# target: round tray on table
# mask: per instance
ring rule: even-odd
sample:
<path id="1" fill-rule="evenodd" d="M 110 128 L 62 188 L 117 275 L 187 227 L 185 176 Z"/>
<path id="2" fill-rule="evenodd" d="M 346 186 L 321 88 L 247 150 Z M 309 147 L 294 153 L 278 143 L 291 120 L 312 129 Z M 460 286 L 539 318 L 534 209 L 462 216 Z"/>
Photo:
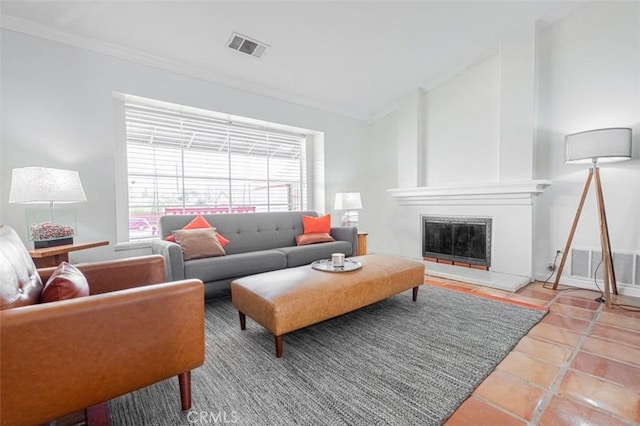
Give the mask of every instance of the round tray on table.
<path id="1" fill-rule="evenodd" d="M 324 260 L 319 260 L 312 263 L 311 266 L 314 269 L 327 272 L 348 272 L 356 270 L 362 268 L 362 263 L 348 259 L 345 259 L 343 267 L 337 267 L 333 266 L 332 260 L 328 259 L 322 259 Z"/>

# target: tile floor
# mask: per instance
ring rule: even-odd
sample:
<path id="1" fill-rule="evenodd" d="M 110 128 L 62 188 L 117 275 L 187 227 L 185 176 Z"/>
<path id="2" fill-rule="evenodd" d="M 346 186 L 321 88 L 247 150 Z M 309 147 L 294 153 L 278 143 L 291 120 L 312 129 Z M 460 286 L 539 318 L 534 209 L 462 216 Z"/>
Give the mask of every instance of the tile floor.
<path id="1" fill-rule="evenodd" d="M 488 377 L 446 422 L 445 426 L 470 425 L 633 425 L 640 424 L 640 312 L 630 312 L 617 307 L 609 308 L 594 300 L 600 294 L 593 291 L 571 288 L 564 291 L 547 290 L 540 282 L 530 284 L 515 293 L 429 276 L 424 284 L 454 289 L 481 296 L 486 295 L 549 308 L 549 313 L 517 345 Z M 619 296 L 616 302 L 634 306 L 640 311 L 640 299 Z"/>

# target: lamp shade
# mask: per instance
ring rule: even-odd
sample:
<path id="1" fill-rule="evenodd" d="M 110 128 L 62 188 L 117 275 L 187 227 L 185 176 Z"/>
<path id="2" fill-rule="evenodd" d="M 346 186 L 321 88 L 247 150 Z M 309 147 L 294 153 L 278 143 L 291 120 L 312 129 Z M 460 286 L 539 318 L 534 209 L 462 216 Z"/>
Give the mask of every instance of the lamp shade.
<path id="1" fill-rule="evenodd" d="M 335 197 L 334 208 L 337 210 L 355 210 L 362 209 L 362 203 L 360 193 L 353 192 L 351 193 L 336 193 Z"/>
<path id="2" fill-rule="evenodd" d="M 36 204 L 69 203 L 83 202 L 87 200 L 77 171 L 40 167 L 25 167 L 12 170 L 12 178 L 9 199 L 9 203 Z"/>
<path id="3" fill-rule="evenodd" d="M 604 162 L 614 162 L 628 160 L 632 158 L 632 132 L 630 128 L 604 128 L 576 133 L 565 136 L 565 163 L 570 164 L 574 164 Z"/>

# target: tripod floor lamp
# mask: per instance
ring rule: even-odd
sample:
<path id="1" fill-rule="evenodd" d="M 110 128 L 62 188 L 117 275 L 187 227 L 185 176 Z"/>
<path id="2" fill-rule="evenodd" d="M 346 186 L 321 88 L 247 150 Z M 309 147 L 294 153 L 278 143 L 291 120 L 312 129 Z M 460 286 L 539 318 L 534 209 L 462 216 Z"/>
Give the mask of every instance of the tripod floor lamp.
<path id="1" fill-rule="evenodd" d="M 594 179 L 600 229 L 600 239 L 601 243 L 605 299 L 607 307 L 611 307 L 611 293 L 617 294 L 617 288 L 610 243 L 605 208 L 598 163 L 617 162 L 631 159 L 632 133 L 630 128 L 606 128 L 570 134 L 565 137 L 565 164 L 592 164 L 588 174 L 572 226 L 562 256 L 553 287 L 554 291 L 557 288 L 583 207 L 587 195 L 593 179 Z"/>

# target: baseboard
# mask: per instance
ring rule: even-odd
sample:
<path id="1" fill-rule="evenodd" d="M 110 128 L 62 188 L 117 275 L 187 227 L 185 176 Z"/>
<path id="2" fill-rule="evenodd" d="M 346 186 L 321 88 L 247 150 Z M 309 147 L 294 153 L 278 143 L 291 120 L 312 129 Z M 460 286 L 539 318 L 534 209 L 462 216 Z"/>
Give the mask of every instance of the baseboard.
<path id="1" fill-rule="evenodd" d="M 603 283 L 598 281 L 599 290 L 594 283 L 593 280 L 588 280 L 562 276 L 560 280 L 559 284 L 567 286 L 580 288 L 597 291 L 603 290 Z M 640 297 L 640 288 L 636 288 L 635 286 L 622 285 L 618 284 L 617 288 L 620 295 L 635 297 Z M 550 279 L 548 275 L 538 274 L 535 277 L 537 281 L 544 281 L 549 278 L 548 282 L 552 285 L 555 280 L 555 274 Z"/>

